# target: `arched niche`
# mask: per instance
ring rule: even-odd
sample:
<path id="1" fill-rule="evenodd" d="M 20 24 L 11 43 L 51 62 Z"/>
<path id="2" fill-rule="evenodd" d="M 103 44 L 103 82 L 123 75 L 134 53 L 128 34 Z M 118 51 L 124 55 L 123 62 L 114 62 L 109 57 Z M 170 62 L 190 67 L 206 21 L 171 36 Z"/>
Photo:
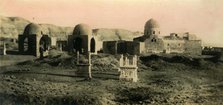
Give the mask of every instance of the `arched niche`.
<path id="1" fill-rule="evenodd" d="M 40 48 L 44 51 L 50 50 L 49 49 L 51 41 L 51 39 L 47 36 L 42 36 L 40 39 L 39 44 Z"/>
<path id="2" fill-rule="evenodd" d="M 96 46 L 95 39 L 93 38 L 91 38 L 90 43 L 90 52 L 95 52 L 96 50 Z"/>
<path id="3" fill-rule="evenodd" d="M 25 37 L 23 40 L 23 52 L 28 53 L 29 49 L 29 41 L 28 37 Z"/>
<path id="4" fill-rule="evenodd" d="M 82 45 L 83 41 L 80 37 L 76 37 L 73 41 L 73 47 L 76 52 L 78 51 L 79 53 L 83 53 L 82 49 L 83 49 Z"/>

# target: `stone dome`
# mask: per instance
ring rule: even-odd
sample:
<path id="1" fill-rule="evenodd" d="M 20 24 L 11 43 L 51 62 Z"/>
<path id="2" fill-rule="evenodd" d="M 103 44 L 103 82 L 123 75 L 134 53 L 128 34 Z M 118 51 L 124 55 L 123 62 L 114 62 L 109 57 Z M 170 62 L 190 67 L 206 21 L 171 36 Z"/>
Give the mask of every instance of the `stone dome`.
<path id="1" fill-rule="evenodd" d="M 146 22 L 145 27 L 146 28 L 159 28 L 159 23 L 155 20 L 152 18 Z"/>
<path id="2" fill-rule="evenodd" d="M 73 35 L 92 35 L 92 29 L 90 28 L 91 27 L 85 24 L 79 24 L 75 26 L 73 33 Z"/>
<path id="3" fill-rule="evenodd" d="M 27 35 L 33 35 L 31 34 L 41 35 L 41 26 L 37 24 L 33 23 L 28 24 L 25 28 L 24 31 L 24 33 L 22 34 Z"/>

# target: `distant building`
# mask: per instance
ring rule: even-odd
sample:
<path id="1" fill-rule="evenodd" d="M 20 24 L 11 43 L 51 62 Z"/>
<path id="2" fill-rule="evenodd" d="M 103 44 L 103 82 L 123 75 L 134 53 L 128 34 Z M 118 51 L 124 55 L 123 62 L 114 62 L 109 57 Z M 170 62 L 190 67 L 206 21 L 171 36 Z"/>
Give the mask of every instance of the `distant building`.
<path id="1" fill-rule="evenodd" d="M 160 36 L 160 27 L 158 23 L 158 22 L 153 19 L 150 19 L 150 20 L 146 22 L 144 29 L 144 35 L 133 39 L 135 43 L 136 42 L 143 42 L 145 43 L 144 50 L 140 52 L 147 53 L 183 53 L 187 54 L 200 55 L 202 51 L 201 40 L 199 39 L 194 35 L 187 32 L 188 33 L 181 33 L 183 34 L 176 33 L 172 33 L 168 36 Z"/>
<path id="2" fill-rule="evenodd" d="M 223 47 L 215 47 L 205 46 L 202 50 L 202 54 L 205 55 L 214 55 L 223 54 Z"/>

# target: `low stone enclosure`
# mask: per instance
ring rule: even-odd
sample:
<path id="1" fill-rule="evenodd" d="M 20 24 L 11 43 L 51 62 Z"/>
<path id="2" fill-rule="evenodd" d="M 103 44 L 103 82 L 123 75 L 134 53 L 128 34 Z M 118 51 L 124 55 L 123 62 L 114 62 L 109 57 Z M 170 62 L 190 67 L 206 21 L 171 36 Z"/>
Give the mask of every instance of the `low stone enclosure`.
<path id="1" fill-rule="evenodd" d="M 119 67 L 117 72 L 121 73 L 119 75 L 119 80 L 123 81 L 136 82 L 138 81 L 137 68 L 138 70 L 137 63 L 137 57 L 136 55 L 132 56 L 123 56 L 122 54 L 119 60 Z M 78 51 L 76 55 L 77 57 L 77 62 L 76 60 L 77 68 L 78 69 L 75 73 L 77 76 L 82 77 L 83 77 L 88 80 L 92 79 L 92 69 L 91 56 L 91 52 L 88 52 L 87 55 L 80 55 Z M 87 58 L 87 60 L 85 61 L 81 61 L 80 58 L 81 56 Z"/>

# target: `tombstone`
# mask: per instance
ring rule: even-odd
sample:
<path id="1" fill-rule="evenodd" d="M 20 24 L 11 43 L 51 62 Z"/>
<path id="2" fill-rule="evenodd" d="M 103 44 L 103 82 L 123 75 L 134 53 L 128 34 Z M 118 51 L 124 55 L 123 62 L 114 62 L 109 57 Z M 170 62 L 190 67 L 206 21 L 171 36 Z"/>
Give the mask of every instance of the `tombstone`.
<path id="1" fill-rule="evenodd" d="M 92 67 L 91 60 L 91 54 L 89 51 L 87 55 L 88 61 L 87 63 L 81 62 L 80 61 L 80 55 L 78 51 L 77 53 L 77 63 L 76 61 L 77 67 L 78 69 L 76 73 L 77 75 L 78 76 L 83 77 L 90 80 L 91 78 L 92 80 L 91 69 L 91 65 Z"/>
<path id="2" fill-rule="evenodd" d="M 63 46 L 64 45 L 60 44 L 57 46 L 59 47 L 59 51 L 63 51 Z"/>
<path id="3" fill-rule="evenodd" d="M 7 55 L 6 52 L 6 45 L 3 41 L 3 46 L 4 47 L 0 48 L 0 55 Z"/>
<path id="4" fill-rule="evenodd" d="M 6 52 L 6 44 L 4 42 L 3 47 L 3 55 L 7 55 Z"/>
<path id="5" fill-rule="evenodd" d="M 127 56 L 125 57 L 124 58 L 122 54 L 121 57 L 119 61 L 120 61 L 120 65 L 119 70 L 120 74 L 119 79 L 121 80 L 133 82 L 137 82 L 138 81 L 137 70 L 138 69 L 137 64 L 137 57 L 136 55 L 132 57 L 131 58 L 130 60 Z"/>

